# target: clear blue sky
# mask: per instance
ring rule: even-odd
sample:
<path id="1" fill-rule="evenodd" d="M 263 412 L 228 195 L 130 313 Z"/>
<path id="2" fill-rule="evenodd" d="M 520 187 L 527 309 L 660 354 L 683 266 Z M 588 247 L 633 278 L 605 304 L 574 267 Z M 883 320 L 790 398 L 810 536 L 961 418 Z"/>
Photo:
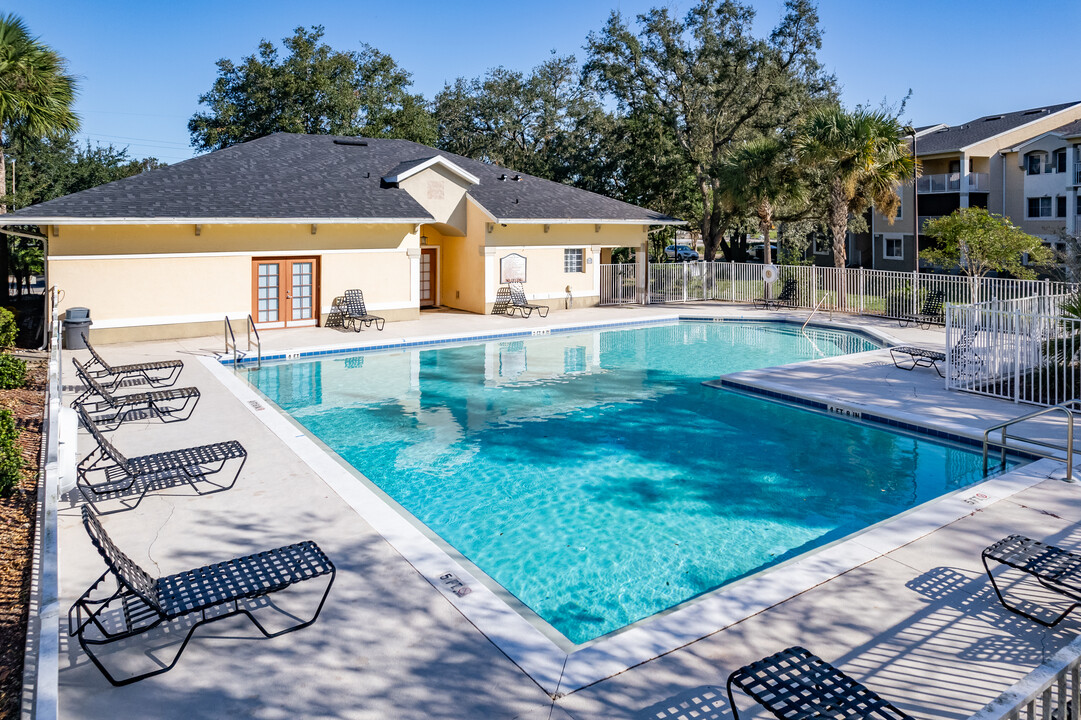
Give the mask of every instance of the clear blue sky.
<path id="1" fill-rule="evenodd" d="M 582 56 L 587 33 L 600 29 L 614 8 L 629 16 L 664 3 L 646 0 L 562 0 L 530 2 L 475 0 L 467 3 L 421 0 L 410 2 L 300 0 L 159 2 L 155 0 L 38 0 L 9 10 L 21 15 L 35 34 L 67 58 L 82 88 L 77 106 L 86 138 L 127 147 L 134 158 L 152 155 L 171 163 L 192 156 L 186 124 L 216 76 L 215 60 L 224 57 L 236 60 L 253 52 L 261 37 L 278 42 L 299 25 L 325 25 L 327 42 L 336 49 L 353 49 L 365 41 L 385 52 L 413 74 L 414 89 L 429 98 L 457 76 L 474 77 L 495 66 L 526 70 L 543 61 L 552 50 Z M 819 10 L 825 35 L 821 59 L 840 78 L 845 104 L 898 102 L 911 87 L 913 94 L 903 119 L 919 125 L 937 122 L 958 123 L 980 115 L 1080 99 L 1077 34 L 1081 31 L 1081 3 L 1077 0 L 1034 0 L 1023 5 L 1003 0 L 919 0 L 907 3 L 878 0 L 822 0 Z M 777 0 L 756 1 L 758 30 L 765 34 L 778 20 L 784 4 Z M 667 5 L 682 15 L 692 4 L 690 0 L 677 0 Z"/>

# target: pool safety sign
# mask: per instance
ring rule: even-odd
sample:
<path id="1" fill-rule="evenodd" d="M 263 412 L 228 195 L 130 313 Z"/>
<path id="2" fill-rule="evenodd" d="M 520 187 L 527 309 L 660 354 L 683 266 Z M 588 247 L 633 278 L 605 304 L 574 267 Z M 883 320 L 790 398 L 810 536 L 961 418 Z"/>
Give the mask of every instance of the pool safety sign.
<path id="1" fill-rule="evenodd" d="M 445 573 L 439 578 L 448 590 L 459 597 L 463 597 L 471 593 L 471 589 L 460 580 L 457 576 L 452 573 Z"/>

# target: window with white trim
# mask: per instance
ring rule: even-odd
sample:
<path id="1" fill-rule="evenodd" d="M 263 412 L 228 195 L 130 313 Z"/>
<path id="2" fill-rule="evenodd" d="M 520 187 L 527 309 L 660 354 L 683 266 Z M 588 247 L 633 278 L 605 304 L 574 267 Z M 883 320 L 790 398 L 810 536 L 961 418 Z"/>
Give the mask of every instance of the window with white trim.
<path id="1" fill-rule="evenodd" d="M 816 235 L 813 239 L 813 253 L 816 255 L 829 255 L 831 252 L 831 244 L 829 240 Z"/>
<path id="2" fill-rule="evenodd" d="M 888 236 L 884 238 L 883 249 L 883 258 L 887 260 L 904 260 L 904 242 L 902 237 L 890 237 Z"/>
<path id="3" fill-rule="evenodd" d="M 1046 197 L 1031 197 L 1027 199 L 1028 209 L 1027 218 L 1041 218 L 1046 217 L 1048 218 L 1052 216 L 1052 198 L 1048 196 Z"/>
<path id="4" fill-rule="evenodd" d="M 1054 151 L 1052 166 L 1055 173 L 1066 173 L 1067 155 L 1065 148 Z"/>
<path id="5" fill-rule="evenodd" d="M 568 249 L 564 250 L 564 272 L 569 273 L 579 273 L 584 272 L 584 249 Z"/>

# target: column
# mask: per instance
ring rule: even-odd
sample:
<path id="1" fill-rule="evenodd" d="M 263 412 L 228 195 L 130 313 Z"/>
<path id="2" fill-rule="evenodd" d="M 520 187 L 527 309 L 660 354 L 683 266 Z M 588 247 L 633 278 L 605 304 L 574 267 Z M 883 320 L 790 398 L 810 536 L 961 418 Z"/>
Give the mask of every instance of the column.
<path id="1" fill-rule="evenodd" d="M 406 252 L 409 259 L 410 293 L 410 302 L 412 306 L 419 308 L 420 293 L 420 263 L 421 251 L 418 246 L 417 248 L 407 248 Z"/>
<path id="2" fill-rule="evenodd" d="M 648 286 L 648 238 L 639 246 L 635 256 L 636 268 L 636 283 L 637 287 L 638 303 L 643 304 L 648 304 L 647 292 Z"/>
<path id="3" fill-rule="evenodd" d="M 965 208 L 969 207 L 969 158 L 965 153 L 961 153 L 960 160 L 960 207 Z"/>

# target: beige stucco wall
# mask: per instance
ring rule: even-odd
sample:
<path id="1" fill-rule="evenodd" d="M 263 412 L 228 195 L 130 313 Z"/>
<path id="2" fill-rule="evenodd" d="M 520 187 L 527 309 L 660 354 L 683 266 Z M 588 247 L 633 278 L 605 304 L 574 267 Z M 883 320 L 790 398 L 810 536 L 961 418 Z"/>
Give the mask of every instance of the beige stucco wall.
<path id="1" fill-rule="evenodd" d="M 319 294 L 316 302 L 324 319 L 335 296 L 350 288 L 363 288 L 369 310 L 392 319 L 408 319 L 419 314 L 412 293 L 413 257 L 419 242 L 413 225 L 319 225 L 314 235 L 306 225 L 204 225 L 197 236 L 192 225 L 90 226 L 63 226 L 58 235 L 49 237 L 49 282 L 62 290 L 61 311 L 73 306 L 90 307 L 94 337 L 101 341 L 180 337 L 219 333 L 224 316 L 244 318 L 252 309 L 252 259 L 278 257 L 316 257 L 319 264 Z"/>
<path id="2" fill-rule="evenodd" d="M 403 180 L 399 183 L 399 187 L 407 192 L 432 215 L 436 222 L 448 226 L 441 229 L 444 235 L 467 234 L 467 207 L 469 203 L 466 194 L 470 186 L 468 182 L 441 166 L 433 166 Z"/>

